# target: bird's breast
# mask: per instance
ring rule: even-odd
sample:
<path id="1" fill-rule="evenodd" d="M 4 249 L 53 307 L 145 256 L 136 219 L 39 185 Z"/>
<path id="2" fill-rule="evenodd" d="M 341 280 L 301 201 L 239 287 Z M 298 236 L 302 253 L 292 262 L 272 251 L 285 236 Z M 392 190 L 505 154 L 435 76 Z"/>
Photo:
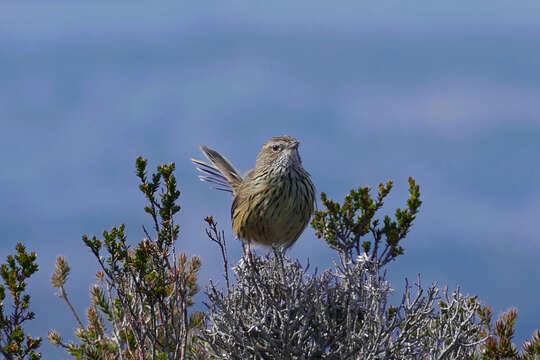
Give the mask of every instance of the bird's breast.
<path id="1" fill-rule="evenodd" d="M 313 211 L 314 195 L 313 186 L 309 179 L 299 179 L 297 174 L 290 173 L 266 178 L 267 181 L 254 177 L 242 185 L 234 199 L 231 211 L 234 233 L 240 238 L 267 246 L 293 243 L 300 235 L 310 218 Z"/>

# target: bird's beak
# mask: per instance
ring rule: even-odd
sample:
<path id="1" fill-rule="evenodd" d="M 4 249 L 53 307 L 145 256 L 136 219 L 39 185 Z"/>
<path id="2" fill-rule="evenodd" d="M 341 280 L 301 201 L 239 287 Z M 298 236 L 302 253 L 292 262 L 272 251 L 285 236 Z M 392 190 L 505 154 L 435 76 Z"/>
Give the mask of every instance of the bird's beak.
<path id="1" fill-rule="evenodd" d="M 295 140 L 293 143 L 292 148 L 294 149 L 298 149 L 300 142 L 301 141 Z"/>

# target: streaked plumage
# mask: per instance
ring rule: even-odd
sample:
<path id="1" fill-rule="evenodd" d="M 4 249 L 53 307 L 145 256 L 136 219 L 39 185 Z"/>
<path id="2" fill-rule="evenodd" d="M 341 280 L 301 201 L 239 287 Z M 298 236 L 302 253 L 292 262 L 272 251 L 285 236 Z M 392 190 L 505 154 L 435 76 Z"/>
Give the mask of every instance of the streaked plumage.
<path id="1" fill-rule="evenodd" d="M 267 246 L 281 246 L 286 249 L 293 245 L 307 225 L 314 210 L 315 190 L 309 174 L 302 166 L 298 150 L 299 141 L 289 136 L 282 136 L 273 138 L 264 144 L 257 158 L 255 167 L 243 178 L 229 161 L 216 151 L 205 146 L 201 146 L 201 150 L 214 165 L 198 160 L 191 160 L 200 167 L 196 168 L 204 174 L 200 176 L 201 180 L 211 182 L 218 185 L 217 189 L 231 192 L 234 198 L 231 210 L 233 231 L 238 237 L 247 241 Z"/>

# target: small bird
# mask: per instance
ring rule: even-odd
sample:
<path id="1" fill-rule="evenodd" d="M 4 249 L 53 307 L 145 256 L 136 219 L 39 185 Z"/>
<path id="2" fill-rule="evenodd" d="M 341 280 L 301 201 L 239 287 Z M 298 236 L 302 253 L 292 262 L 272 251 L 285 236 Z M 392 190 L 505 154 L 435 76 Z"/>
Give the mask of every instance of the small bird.
<path id="1" fill-rule="evenodd" d="M 218 190 L 231 192 L 234 198 L 231 210 L 231 214 L 233 231 L 237 237 L 246 241 L 249 249 L 250 243 L 274 247 L 281 247 L 285 250 L 289 248 L 294 244 L 306 227 L 314 211 L 315 195 L 315 188 L 310 178 L 310 174 L 303 168 L 300 156 L 298 152 L 299 141 L 289 136 L 280 136 L 272 138 L 264 144 L 256 159 L 255 167 L 243 177 L 229 161 L 217 151 L 206 146 L 201 146 L 201 150 L 212 164 L 195 159 L 191 159 L 198 167 L 196 168 L 204 174 L 199 176 L 201 180 L 219 185 Z"/>

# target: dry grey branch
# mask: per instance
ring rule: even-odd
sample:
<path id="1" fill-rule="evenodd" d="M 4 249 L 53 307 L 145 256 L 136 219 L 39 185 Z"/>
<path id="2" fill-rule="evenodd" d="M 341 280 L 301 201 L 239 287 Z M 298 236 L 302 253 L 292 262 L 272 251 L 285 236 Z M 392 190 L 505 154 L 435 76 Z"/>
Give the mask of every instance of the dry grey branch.
<path id="1" fill-rule="evenodd" d="M 331 270 L 318 274 L 311 274 L 297 261 L 292 261 L 277 250 L 270 255 L 254 258 L 257 271 L 253 271 L 243 260 L 234 269 L 237 283 L 226 293 L 212 284 L 208 287 L 209 327 L 203 337 L 211 347 L 215 358 L 234 359 L 325 359 L 391 360 L 464 359 L 473 354 L 474 348 L 480 341 L 480 326 L 475 316 L 478 305 L 474 298 L 464 296 L 457 290 L 450 295 L 444 290 L 441 298 L 439 289 L 434 285 L 424 290 L 418 281 L 413 288 L 407 284 L 401 302 L 393 307 L 388 304 L 389 296 L 393 290 L 379 270 L 377 263 L 370 261 L 366 255 L 352 261 L 345 258 Z"/>

